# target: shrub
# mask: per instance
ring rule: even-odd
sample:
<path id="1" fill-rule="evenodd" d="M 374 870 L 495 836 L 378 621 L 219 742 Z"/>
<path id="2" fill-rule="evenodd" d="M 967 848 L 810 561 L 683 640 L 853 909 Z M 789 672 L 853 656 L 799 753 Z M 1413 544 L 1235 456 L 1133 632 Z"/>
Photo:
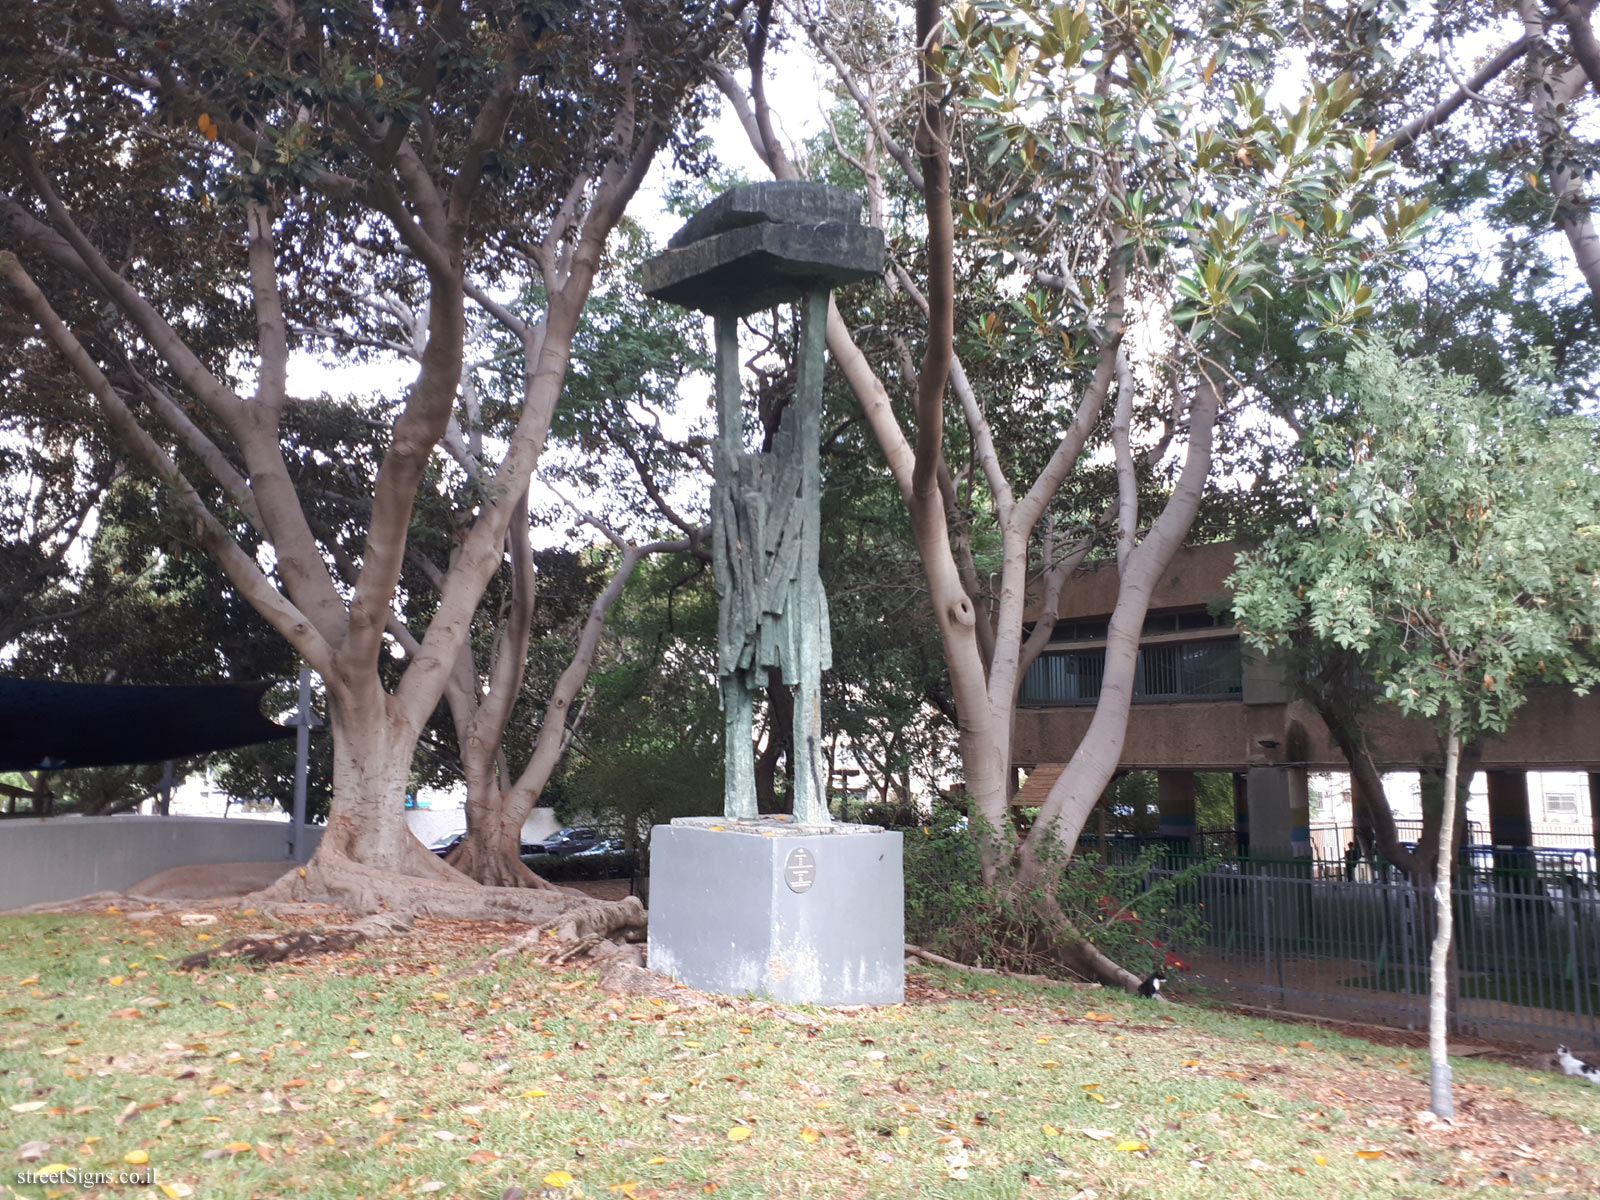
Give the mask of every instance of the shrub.
<path id="1" fill-rule="evenodd" d="M 905 835 L 906 929 L 907 940 L 961 961 L 1029 973 L 1059 974 L 1061 969 L 1048 952 L 1050 940 L 1040 919 L 1025 905 L 982 884 L 976 830 L 957 812 L 944 811 Z M 1158 874 L 1162 851 L 1154 847 L 1128 863 L 1107 864 L 1093 858 L 1074 858 L 1051 872 L 1057 898 L 1069 918 L 1105 955 L 1140 976 L 1159 964 L 1170 973 L 1186 969 L 1181 954 L 1201 940 L 1206 927 L 1192 888 L 1194 877 L 1215 864 L 1199 862 L 1171 875 Z"/>

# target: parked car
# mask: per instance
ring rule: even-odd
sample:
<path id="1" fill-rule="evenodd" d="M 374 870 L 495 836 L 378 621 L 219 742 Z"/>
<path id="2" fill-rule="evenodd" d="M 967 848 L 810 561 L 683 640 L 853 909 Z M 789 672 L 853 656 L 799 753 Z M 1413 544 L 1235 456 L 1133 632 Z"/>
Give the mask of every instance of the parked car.
<path id="1" fill-rule="evenodd" d="M 465 837 L 465 831 L 445 835 L 429 845 L 430 851 L 441 858 L 448 856 Z M 545 853 L 543 844 L 524 841 L 520 843 L 519 854 L 524 860 L 541 856 Z"/>
<path id="2" fill-rule="evenodd" d="M 444 835 L 428 845 L 429 850 L 434 854 L 442 858 L 447 856 L 465 837 L 465 830 Z"/>
<path id="3" fill-rule="evenodd" d="M 573 852 L 573 856 L 595 856 L 625 853 L 625 845 L 621 839 L 603 839 L 588 847 Z"/>
<path id="4" fill-rule="evenodd" d="M 545 853 L 560 857 L 566 857 L 592 848 L 602 841 L 597 829 L 590 827 L 567 827 L 558 831 L 542 843 L 542 848 Z"/>

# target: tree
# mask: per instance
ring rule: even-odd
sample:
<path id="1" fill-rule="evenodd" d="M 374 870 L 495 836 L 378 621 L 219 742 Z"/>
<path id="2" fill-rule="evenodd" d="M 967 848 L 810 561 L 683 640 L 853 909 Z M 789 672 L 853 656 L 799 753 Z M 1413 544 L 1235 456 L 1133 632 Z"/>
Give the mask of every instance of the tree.
<path id="1" fill-rule="evenodd" d="M 65 360 L 128 455 L 166 488 L 194 543 L 216 559 L 231 584 L 324 679 L 333 745 L 333 810 L 317 855 L 286 893 L 331 898 L 361 910 L 400 903 L 424 911 L 551 915 L 555 900 L 485 893 L 430 855 L 408 832 L 400 803 L 415 742 L 446 687 L 485 588 L 505 560 L 508 529 L 527 518 L 525 496 L 565 381 L 569 352 L 608 237 L 658 151 L 686 127 L 684 107 L 733 12 L 714 4 L 572 6 L 559 0 L 362 4 L 104 3 L 87 23 L 69 0 L 45 0 L 28 8 L 6 45 L 0 108 L 0 267 L 8 308 Z M 419 360 L 403 397 L 386 407 L 368 504 L 340 527 L 358 530 L 355 555 L 320 533 L 291 473 L 282 436 L 289 412 L 317 405 L 290 392 L 294 355 L 323 349 L 354 356 L 373 344 L 386 317 L 362 300 L 379 289 L 422 313 Z M 383 683 L 411 520 L 440 445 L 458 422 L 470 312 L 503 325 L 516 348 L 517 415 L 481 480 L 430 613 L 391 689 Z M 529 272 L 540 280 L 546 305 L 530 320 L 501 300 Z M 117 162 L 122 187 L 103 186 L 109 162 Z"/>
<path id="2" fill-rule="evenodd" d="M 1367 232 L 1368 188 L 1387 168 L 1376 143 L 1345 120 L 1355 96 L 1344 78 L 1317 84 L 1298 109 L 1270 112 L 1264 99 L 1273 64 L 1252 45 L 1261 14 L 1219 4 L 1198 14 L 1168 4 L 961 4 L 946 23 L 933 0 L 917 0 L 911 42 L 869 8 L 825 13 L 798 3 L 785 6 L 855 106 L 869 137 L 852 152 L 876 219 L 897 220 L 887 298 L 847 325 L 842 299 L 829 316 L 828 347 L 883 453 L 911 525 L 949 678 L 966 787 L 989 830 L 1006 826 L 1015 702 L 1028 666 L 1048 643 L 1063 588 L 1091 554 L 1116 559 L 1122 585 L 1110 628 L 1105 682 L 1091 727 L 1015 855 L 998 837 L 982 844 L 985 883 L 1032 898 L 1066 966 L 1131 988 L 1139 981 L 1076 932 L 1045 885 L 1119 765 L 1144 611 L 1205 495 L 1219 411 L 1249 396 L 1234 378 L 1254 368 L 1235 353 L 1251 298 L 1272 274 L 1319 295 L 1318 328 L 1343 332 L 1371 312 L 1372 286 L 1361 272 L 1406 243 L 1427 205 L 1392 205 Z M 775 134 L 762 75 L 772 5 L 762 4 L 745 33 L 750 87 L 723 68 L 715 77 L 774 176 L 803 174 Z M 1023 629 L 1029 591 L 1043 600 L 1040 620 Z M 1114 465 L 1106 471 L 1084 469 L 1097 453 Z M 901 85 L 901 64 L 911 64 L 915 83 Z"/>
<path id="3" fill-rule="evenodd" d="M 1248 641 L 1269 652 L 1298 630 L 1323 645 L 1357 653 L 1384 702 L 1435 722 L 1445 739 L 1444 796 L 1454 796 L 1463 742 L 1507 727 L 1534 681 L 1558 683 L 1583 691 L 1600 680 L 1600 436 L 1592 419 L 1557 415 L 1542 387 L 1498 395 L 1421 362 L 1402 362 L 1375 345 L 1352 353 L 1328 388 L 1348 404 L 1357 435 L 1329 421 L 1312 427 L 1296 482 L 1309 515 L 1303 524 L 1282 529 L 1257 553 L 1242 556 L 1232 582 L 1236 615 Z M 1455 803 L 1444 803 L 1434 884 L 1436 931 L 1430 959 L 1431 1108 L 1440 1117 L 1453 1116 L 1447 1048 L 1447 966 L 1452 930 L 1451 897 Z"/>
<path id="4" fill-rule="evenodd" d="M 707 563 L 665 555 L 640 564 L 619 604 L 593 668 L 591 709 L 561 774 L 562 807 L 593 821 L 634 850 L 646 843 L 653 828 L 678 816 L 710 815 L 722 812 L 723 784 L 720 739 L 723 729 L 716 678 L 717 601 Z"/>

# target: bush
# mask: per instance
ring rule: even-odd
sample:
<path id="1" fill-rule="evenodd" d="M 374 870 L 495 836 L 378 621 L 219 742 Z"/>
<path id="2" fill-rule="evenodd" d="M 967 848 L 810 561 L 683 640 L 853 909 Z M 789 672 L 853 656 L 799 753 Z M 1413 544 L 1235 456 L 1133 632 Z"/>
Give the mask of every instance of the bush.
<path id="1" fill-rule="evenodd" d="M 1040 919 L 1023 905 L 983 885 L 976 832 L 958 812 L 945 811 L 920 828 L 907 831 L 905 845 L 907 940 L 963 962 L 1029 973 L 1060 974 L 1060 966 L 1047 951 L 1051 940 Z M 1170 876 L 1155 877 L 1163 851 L 1154 847 L 1127 864 L 1107 864 L 1092 858 L 1073 858 L 1052 873 L 1057 898 L 1069 918 L 1107 957 L 1140 976 L 1159 965 L 1171 972 L 1184 970 L 1183 949 L 1198 944 L 1205 932 L 1203 916 L 1191 888 L 1194 877 L 1214 864 L 1196 863 Z"/>

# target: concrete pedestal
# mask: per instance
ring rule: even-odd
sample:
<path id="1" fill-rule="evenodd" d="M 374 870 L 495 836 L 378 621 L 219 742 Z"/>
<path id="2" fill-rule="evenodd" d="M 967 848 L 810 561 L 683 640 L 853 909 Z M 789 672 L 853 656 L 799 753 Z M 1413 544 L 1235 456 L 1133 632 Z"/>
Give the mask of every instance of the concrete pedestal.
<path id="1" fill-rule="evenodd" d="M 651 844 L 651 896 L 648 954 L 649 969 L 696 988 L 718 994 L 763 996 L 784 1002 L 829 1005 L 898 1003 L 904 1000 L 904 901 L 901 834 L 861 825 L 799 826 L 770 817 L 745 822 L 696 816 L 654 828 Z"/>

